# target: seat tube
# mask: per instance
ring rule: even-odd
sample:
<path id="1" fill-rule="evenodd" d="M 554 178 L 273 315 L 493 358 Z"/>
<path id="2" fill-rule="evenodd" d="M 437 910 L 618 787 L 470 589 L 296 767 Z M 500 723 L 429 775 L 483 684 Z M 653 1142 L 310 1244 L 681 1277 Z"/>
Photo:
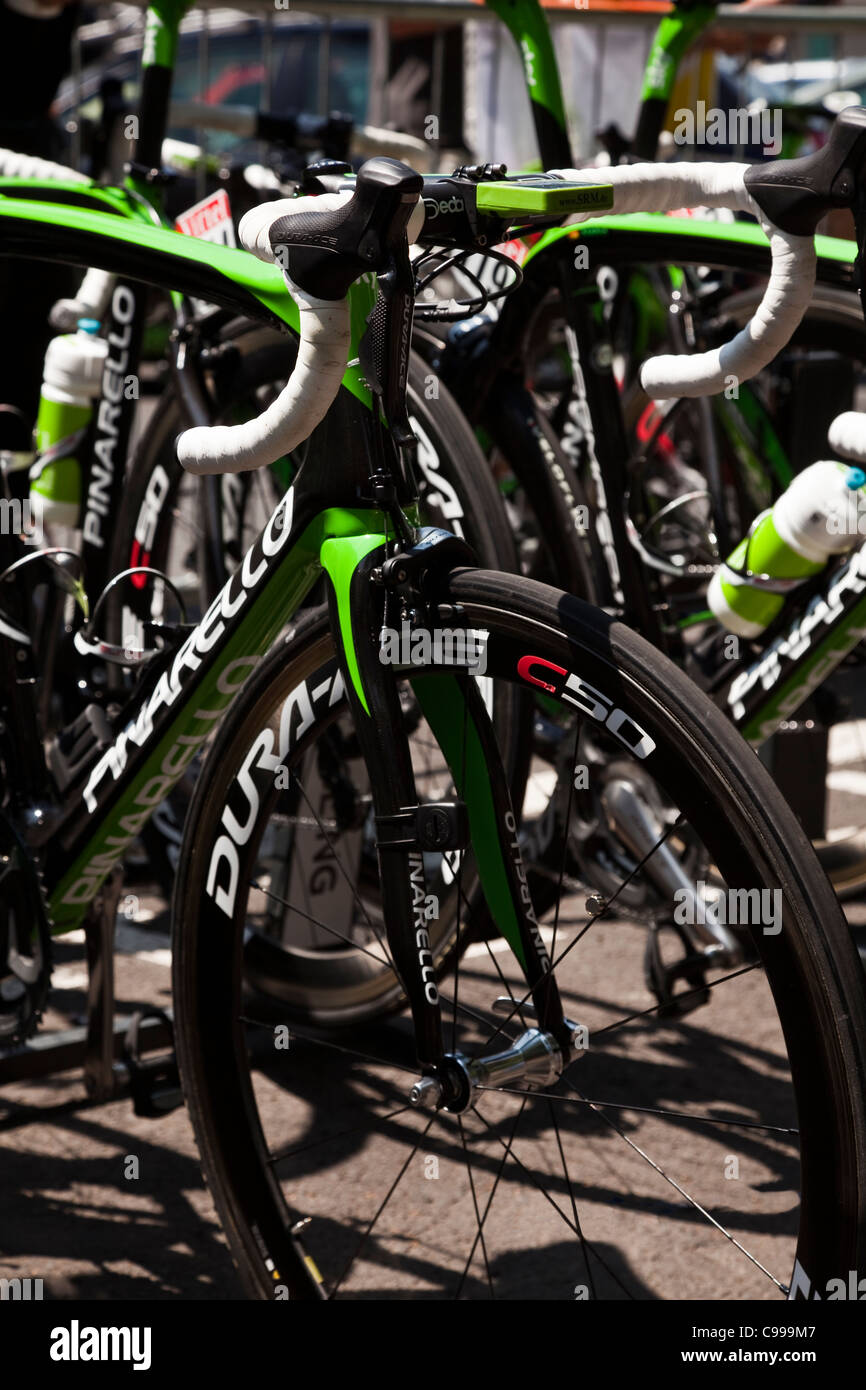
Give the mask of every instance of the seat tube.
<path id="1" fill-rule="evenodd" d="M 599 295 L 595 271 L 575 271 L 566 259 L 561 258 L 558 267 L 571 361 L 573 388 L 573 409 L 580 434 L 588 483 L 595 497 L 597 528 L 615 604 L 622 609 L 626 621 L 657 645 L 662 645 L 662 636 L 635 550 L 630 544 L 627 527 L 628 485 L 626 462 L 629 452 L 622 416 L 621 403 L 613 369 L 613 354 L 606 327 L 596 325 L 594 314 Z"/>

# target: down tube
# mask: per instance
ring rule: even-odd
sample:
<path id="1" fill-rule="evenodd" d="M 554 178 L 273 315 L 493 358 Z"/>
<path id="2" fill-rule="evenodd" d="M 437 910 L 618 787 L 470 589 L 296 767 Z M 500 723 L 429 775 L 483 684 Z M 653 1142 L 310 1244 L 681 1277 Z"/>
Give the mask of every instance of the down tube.
<path id="1" fill-rule="evenodd" d="M 382 529 L 383 519 L 379 510 L 325 509 L 290 489 L 279 503 L 265 529 L 199 623 L 157 671 L 146 677 L 123 727 L 85 773 L 82 798 L 46 849 L 50 912 L 57 931 L 76 926 L 104 880 L 195 757 L 236 694 L 310 590 L 319 572 L 319 551 L 324 538 L 334 533 L 347 535 Z"/>
<path id="2" fill-rule="evenodd" d="M 783 628 L 747 666 L 740 661 L 733 676 L 716 698 L 749 742 L 759 745 L 772 735 L 783 721 L 793 716 L 811 692 L 821 685 L 866 635 L 866 543 L 837 568 L 822 591 L 814 595 L 800 612 L 793 612 Z"/>

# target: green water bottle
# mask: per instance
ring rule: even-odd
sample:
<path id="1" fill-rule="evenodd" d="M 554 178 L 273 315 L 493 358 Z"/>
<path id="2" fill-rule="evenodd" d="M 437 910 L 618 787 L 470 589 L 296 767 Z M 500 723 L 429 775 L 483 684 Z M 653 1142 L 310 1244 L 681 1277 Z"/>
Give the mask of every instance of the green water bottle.
<path id="1" fill-rule="evenodd" d="M 81 504 L 81 466 L 77 455 L 92 417 L 94 400 L 99 396 L 108 344 L 98 336 L 99 322 L 93 319 L 79 319 L 77 333 L 60 335 L 50 342 L 46 355 L 36 428 L 37 458 L 30 471 L 30 500 L 34 515 L 44 523 L 75 528 L 79 524 Z"/>
<path id="2" fill-rule="evenodd" d="M 730 631 L 746 638 L 757 638 L 778 616 L 790 591 L 824 568 L 831 556 L 848 552 L 866 531 L 866 472 L 834 461 L 818 461 L 798 475 L 774 505 L 755 519 L 748 536 L 739 544 L 712 578 L 708 592 L 708 605 L 718 620 Z"/>

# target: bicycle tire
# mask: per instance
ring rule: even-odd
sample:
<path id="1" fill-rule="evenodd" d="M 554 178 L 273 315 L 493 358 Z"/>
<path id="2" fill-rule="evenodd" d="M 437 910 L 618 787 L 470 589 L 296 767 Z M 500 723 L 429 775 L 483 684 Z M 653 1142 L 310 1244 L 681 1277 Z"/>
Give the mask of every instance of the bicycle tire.
<path id="1" fill-rule="evenodd" d="M 793 1194 L 788 1270 L 779 1278 L 748 1262 L 749 1289 L 721 1282 L 715 1255 L 734 1248 L 713 1225 L 676 1224 L 625 1193 L 603 1203 L 598 1217 L 581 1168 L 581 1197 L 607 1234 L 603 1248 L 581 1233 L 588 1273 L 632 1269 L 617 1258 L 605 1221 L 617 1222 L 621 1205 L 627 1234 L 658 1220 L 666 1227 L 640 1276 L 637 1297 L 749 1297 L 753 1288 L 796 1296 L 823 1296 L 827 1281 L 863 1267 L 866 1250 L 866 1091 L 866 1016 L 861 967 L 834 895 L 794 817 L 765 771 L 725 719 L 684 676 L 642 638 L 577 600 L 521 577 L 467 570 L 451 576 L 449 598 L 460 606 L 468 626 L 489 630 L 488 669 L 497 679 L 513 679 L 518 653 L 530 653 L 563 672 L 578 672 L 594 698 L 601 690 L 656 740 L 645 766 L 688 815 L 729 882 L 778 884 L 787 915 L 779 934 L 752 933 L 764 967 L 745 972 L 777 1011 L 791 1072 L 799 1140 L 799 1176 L 784 1168 L 784 1190 Z M 173 903 L 173 983 L 179 1064 L 204 1173 L 248 1296 L 263 1298 L 332 1296 L 343 1285 L 312 1286 L 304 1252 L 291 1233 L 299 1213 L 317 1211 L 322 1247 L 338 1269 L 359 1228 L 353 1208 L 341 1227 L 337 1201 L 354 1202 L 361 1168 L 371 1211 L 379 1205 L 384 1176 L 376 1156 L 359 1164 L 357 1140 L 342 1140 L 351 1162 L 337 1167 L 344 1148 L 323 1165 L 311 1150 L 334 1140 L 321 1113 L 326 1084 L 354 1038 L 343 1030 L 336 1062 L 305 1083 L 304 1058 L 314 1053 L 318 1039 L 304 1033 L 275 1073 L 261 1057 L 256 1075 L 264 1105 L 257 1105 L 241 990 L 241 957 L 245 906 L 236 904 L 232 920 L 217 912 L 207 892 L 208 866 L 236 771 L 279 702 L 326 659 L 332 647 L 326 629 L 310 614 L 294 645 L 272 656 L 247 685 L 221 730 L 192 800 Z M 441 1229 L 421 1220 L 423 1246 L 389 1243 L 386 1231 L 361 1269 L 358 1297 L 387 1296 L 401 1274 L 417 1296 L 443 1297 L 455 1266 Z M 365 1080 L 390 1111 L 411 1082 L 411 1047 L 396 1024 L 393 1031 L 355 1038 Z M 531 1283 L 496 1258 L 494 1281 L 521 1297 L 572 1297 L 558 1246 L 546 1246 L 536 1226 L 520 1255 Z M 725 1144 L 736 1149 L 737 1112 L 717 1114 L 729 1045 L 725 1031 L 699 1053 L 685 1088 L 708 1087 L 709 1125 L 722 1124 Z M 739 976 L 718 981 L 712 1007 L 744 1007 L 747 1055 L 754 1066 L 762 1053 L 753 1032 L 768 1006 L 729 991 L 747 988 Z M 270 1152 L 264 1129 L 300 1088 L 299 1145 Z M 410 1075 L 397 1071 L 397 1088 L 377 1081 L 376 1063 L 386 1042 L 402 1047 Z M 276 1176 L 277 1163 L 290 1160 L 301 1169 L 288 1197 Z M 443 1231 L 469 1198 L 450 1186 Z M 699 1047 L 694 1033 L 667 1040 L 673 1056 Z M 257 830 L 240 856 L 240 884 L 254 863 Z M 432 1184 L 425 1195 L 405 1196 L 416 1216 L 434 1201 Z M 335 1117 L 352 1086 L 337 1069 Z M 397 1121 L 385 1117 L 386 1134 L 374 1133 L 363 1144 L 390 1143 Z M 683 1114 L 671 1126 L 679 1143 L 695 1137 Z M 629 1132 L 656 1121 L 629 1108 Z M 772 1111 L 778 1078 L 774 1071 L 762 1081 Z M 578 985 L 584 1006 L 598 985 L 595 975 Z M 765 1226 L 745 1223 L 751 1242 L 763 1239 Z M 732 1184 L 717 1184 L 718 1200 L 728 1207 Z M 519 1241 L 523 1208 L 517 1206 L 512 1226 Z M 480 1275 L 468 1291 L 490 1296 Z M 446 1267 L 440 1280 L 430 1263 L 435 1254 Z M 633 1002 L 628 1018 L 649 1016 Z M 657 1287 L 663 1276 L 671 1280 L 672 1294 Z M 603 1296 L 620 1297 L 620 1279 Z M 591 1165 L 592 1149 L 583 1146 L 582 1163 Z M 327 1036 L 316 1057 L 330 1057 Z M 407 1251 L 425 1256 L 418 1269 Z M 773 1229 L 786 1215 L 774 1208 Z M 618 1055 L 616 1077 L 628 1066 Z"/>

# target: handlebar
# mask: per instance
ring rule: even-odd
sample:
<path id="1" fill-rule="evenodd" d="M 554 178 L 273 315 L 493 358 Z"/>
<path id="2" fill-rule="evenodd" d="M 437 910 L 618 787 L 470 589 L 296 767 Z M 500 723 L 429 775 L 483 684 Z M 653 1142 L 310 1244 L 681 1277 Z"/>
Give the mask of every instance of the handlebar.
<path id="1" fill-rule="evenodd" d="M 721 207 L 756 215 L 770 243 L 772 262 L 770 278 L 762 300 L 751 322 L 723 347 L 692 355 L 662 355 L 645 362 L 640 373 L 641 384 L 649 396 L 658 399 L 709 395 L 756 375 L 786 345 L 802 318 L 810 300 L 817 265 L 813 236 L 796 236 L 771 222 L 747 187 L 750 165 L 702 162 L 697 164 L 651 165 L 639 164 L 584 172 L 584 177 L 614 185 L 614 213 L 646 212 L 661 213 L 694 206 Z M 577 171 L 556 171 L 568 177 Z"/>
<path id="2" fill-rule="evenodd" d="M 324 116 L 305 112 L 269 113 L 250 106 L 234 106 L 189 100 L 172 102 L 170 112 L 172 123 L 177 126 L 189 126 L 230 133 L 246 138 L 281 142 L 301 151 L 308 152 L 337 143 L 342 147 L 347 146 L 354 123 L 352 117 L 338 112 L 331 112 Z"/>
<path id="3" fill-rule="evenodd" d="M 92 181 L 88 176 L 72 169 L 44 159 L 4 148 L 0 150 L 0 177 L 52 181 L 61 181 L 88 184 Z"/>
<path id="4" fill-rule="evenodd" d="M 587 185 L 583 178 L 573 187 L 558 181 L 530 178 L 510 185 L 510 203 L 518 218 L 505 216 L 509 185 L 477 179 L 428 179 L 398 161 L 382 158 L 369 161 L 344 191 L 267 203 L 247 213 L 238 226 L 241 245 L 261 259 L 280 264 L 288 288 L 300 311 L 300 341 L 297 364 L 282 394 L 259 419 L 235 426 L 197 427 L 182 434 L 177 443 L 179 461 L 194 474 L 245 471 L 269 464 L 298 446 L 323 418 L 338 391 L 346 366 L 350 333 L 347 291 L 364 272 L 383 272 L 405 236 L 410 243 L 421 238 L 426 219 L 433 225 L 432 242 L 461 232 L 464 245 L 489 245 L 493 227 L 501 241 L 510 222 L 524 224 L 540 213 L 548 222 L 588 204 L 610 207 L 610 190 Z M 441 195 L 421 200 L 422 191 Z M 496 166 L 484 166 L 481 176 Z"/>
<path id="5" fill-rule="evenodd" d="M 424 217 L 417 210 L 423 181 L 420 175 L 396 161 L 378 158 L 367 163 L 358 174 L 351 196 L 334 193 L 269 203 L 246 214 L 238 227 L 241 244 L 262 260 L 280 263 L 288 289 L 300 311 L 300 340 L 296 365 L 284 390 L 260 417 L 240 425 L 192 428 L 179 437 L 177 446 L 180 463 L 192 473 L 240 472 L 264 466 L 296 448 L 322 420 L 336 396 L 346 368 L 350 339 L 349 287 L 366 271 L 386 269 L 389 253 L 407 234 L 414 239 Z"/>
<path id="6" fill-rule="evenodd" d="M 194 429 L 181 436 L 177 446 L 181 462 L 194 472 L 241 471 L 267 464 L 299 444 L 321 420 L 338 391 L 346 363 L 349 338 L 348 288 L 365 271 L 380 272 L 387 267 L 389 250 L 403 237 L 438 242 L 446 216 L 441 203 L 425 195 L 444 181 L 425 181 L 405 165 L 379 158 L 363 166 L 353 192 L 269 203 L 246 215 L 240 226 L 241 244 L 264 260 L 280 260 L 289 290 L 301 309 L 301 341 L 297 366 L 281 396 L 260 419 L 241 426 Z M 559 179 L 576 179 L 577 221 L 604 214 L 612 200 L 615 213 L 664 212 L 687 206 L 727 207 L 756 215 L 771 245 L 772 269 L 764 297 L 750 324 L 723 347 L 698 355 L 667 355 L 648 360 L 641 370 L 641 384 L 652 398 L 708 395 L 756 374 L 786 345 L 806 311 L 815 277 L 814 227 L 828 206 L 866 206 L 861 165 L 866 164 L 866 111 L 856 108 L 837 117 L 830 146 L 805 159 L 751 167 L 727 164 L 634 165 L 603 170 L 556 170 Z M 528 225 L 531 187 L 513 184 L 514 215 L 503 217 L 510 185 L 502 182 L 503 198 L 481 194 L 498 186 L 463 179 L 462 188 L 478 187 L 468 225 L 480 227 L 482 206 L 500 211 L 499 227 Z M 469 235 L 466 244 L 483 246 L 492 240 Z M 453 228 L 455 215 L 456 196 L 446 204 Z"/>

